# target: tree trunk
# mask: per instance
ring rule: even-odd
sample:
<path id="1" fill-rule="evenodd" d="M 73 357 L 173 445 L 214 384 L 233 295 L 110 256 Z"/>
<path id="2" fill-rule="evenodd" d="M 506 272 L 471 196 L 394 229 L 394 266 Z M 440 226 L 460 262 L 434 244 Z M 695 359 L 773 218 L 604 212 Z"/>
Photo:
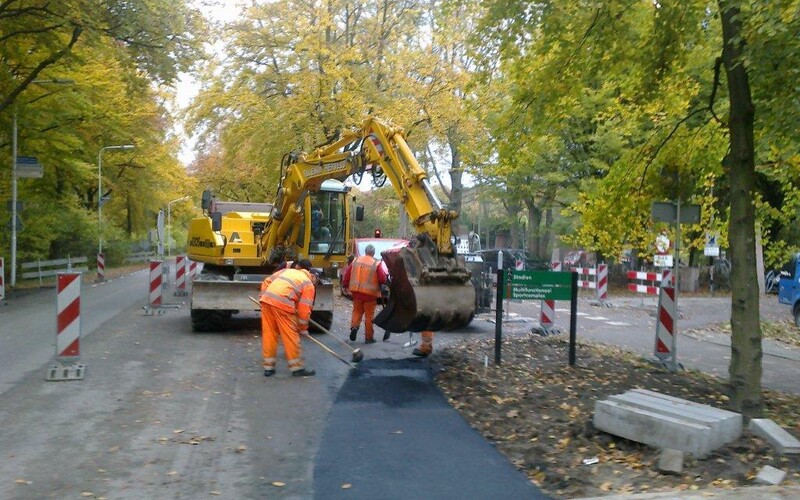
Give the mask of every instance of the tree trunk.
<path id="1" fill-rule="evenodd" d="M 526 249 L 529 251 L 532 256 L 540 256 L 541 246 L 541 226 L 543 217 L 543 213 L 541 209 L 535 205 L 534 200 L 530 199 L 525 201 L 526 207 L 528 211 L 528 244 Z"/>
<path id="2" fill-rule="evenodd" d="M 451 164 L 449 172 L 451 183 L 449 207 L 460 214 L 463 202 L 463 181 L 462 183 L 463 172 L 461 164 L 461 156 L 459 148 L 459 144 L 455 137 L 455 133 L 448 133 L 448 141 L 451 154 Z M 467 232 L 468 228 L 463 227 L 460 221 L 456 220 L 452 229 L 454 234 L 463 234 Z"/>
<path id="3" fill-rule="evenodd" d="M 742 20 L 738 2 L 733 0 L 719 0 L 720 15 L 723 35 L 723 50 L 722 55 L 728 82 L 730 113 L 729 121 L 730 149 L 722 164 L 729 174 L 731 193 L 729 232 L 731 249 L 731 273 L 732 307 L 731 318 L 732 340 L 731 344 L 732 354 L 729 369 L 731 392 L 731 407 L 748 417 L 759 417 L 762 413 L 761 384 L 762 368 L 762 354 L 759 303 L 759 291 L 755 257 L 755 213 L 753 199 L 755 184 L 754 138 L 753 129 L 755 112 L 749 85 L 749 77 L 742 58 L 745 43 L 741 32 Z"/>

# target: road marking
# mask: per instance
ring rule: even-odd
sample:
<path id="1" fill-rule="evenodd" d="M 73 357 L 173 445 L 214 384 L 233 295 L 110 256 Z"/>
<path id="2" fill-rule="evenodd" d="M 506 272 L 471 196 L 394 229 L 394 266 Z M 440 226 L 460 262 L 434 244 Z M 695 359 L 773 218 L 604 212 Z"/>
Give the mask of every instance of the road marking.
<path id="1" fill-rule="evenodd" d="M 632 326 L 628 323 L 619 321 L 607 321 L 606 323 L 613 326 Z"/>
<path id="2" fill-rule="evenodd" d="M 586 319 L 592 320 L 603 321 L 607 321 L 608 319 L 608 318 L 600 316 L 587 316 Z"/>

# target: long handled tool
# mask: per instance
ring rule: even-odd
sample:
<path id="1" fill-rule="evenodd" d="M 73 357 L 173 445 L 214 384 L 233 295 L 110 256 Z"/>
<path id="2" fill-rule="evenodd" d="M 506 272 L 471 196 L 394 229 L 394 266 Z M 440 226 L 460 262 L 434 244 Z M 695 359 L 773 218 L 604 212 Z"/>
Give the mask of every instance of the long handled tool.
<path id="1" fill-rule="evenodd" d="M 312 319 L 310 319 L 310 323 L 323 332 L 329 335 L 345 346 L 351 349 L 351 345 L 346 343 L 346 342 L 335 335 L 327 329 L 323 327 Z M 361 361 L 364 357 L 363 353 L 358 347 L 352 351 L 351 361 L 356 363 Z"/>
<path id="2" fill-rule="evenodd" d="M 337 353 L 321 342 L 307 334 L 306 338 L 316 344 L 324 350 L 332 355 L 344 363 L 351 368 L 355 368 L 352 364 L 346 360 Z M 249 299 L 255 303 L 259 305 L 259 301 L 252 297 L 253 296 L 248 296 Z"/>

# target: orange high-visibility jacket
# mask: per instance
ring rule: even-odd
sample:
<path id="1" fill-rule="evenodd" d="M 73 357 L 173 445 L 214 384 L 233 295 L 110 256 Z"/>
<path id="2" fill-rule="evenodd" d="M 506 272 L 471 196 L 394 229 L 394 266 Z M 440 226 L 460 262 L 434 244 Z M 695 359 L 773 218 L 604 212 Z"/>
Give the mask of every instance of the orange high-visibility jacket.
<path id="1" fill-rule="evenodd" d="M 262 289 L 260 301 L 288 312 L 297 312 L 299 330 L 307 330 L 315 297 L 315 288 L 310 271 L 303 269 L 282 269 L 266 278 L 262 284 Z"/>
<path id="2" fill-rule="evenodd" d="M 373 297 L 381 297 L 380 282 L 378 274 L 379 261 L 368 255 L 364 255 L 355 259 L 352 264 L 349 286 L 349 290 L 355 293 L 359 293 Z"/>

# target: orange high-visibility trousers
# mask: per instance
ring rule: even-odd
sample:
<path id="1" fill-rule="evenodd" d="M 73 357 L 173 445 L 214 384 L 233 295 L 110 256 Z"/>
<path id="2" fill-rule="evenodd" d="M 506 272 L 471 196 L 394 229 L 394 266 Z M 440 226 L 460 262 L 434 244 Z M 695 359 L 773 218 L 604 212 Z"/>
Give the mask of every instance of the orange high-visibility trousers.
<path id="1" fill-rule="evenodd" d="M 422 331 L 421 334 L 421 341 L 420 346 L 418 350 L 423 353 L 429 354 L 432 353 L 433 347 L 433 337 L 434 335 L 432 331 Z"/>
<path id="2" fill-rule="evenodd" d="M 263 366 L 264 370 L 275 370 L 277 358 L 278 340 L 279 336 L 284 348 L 285 354 L 290 371 L 294 372 L 304 368 L 301 343 L 297 325 L 297 317 L 295 313 L 282 310 L 261 302 L 262 320 L 262 346 Z"/>
<path id="3" fill-rule="evenodd" d="M 364 317 L 365 325 L 365 340 L 372 340 L 374 336 L 374 331 L 373 320 L 378 299 L 365 301 L 354 297 L 353 300 L 353 309 L 351 319 L 351 328 L 358 328 L 361 322 L 362 316 Z"/>

